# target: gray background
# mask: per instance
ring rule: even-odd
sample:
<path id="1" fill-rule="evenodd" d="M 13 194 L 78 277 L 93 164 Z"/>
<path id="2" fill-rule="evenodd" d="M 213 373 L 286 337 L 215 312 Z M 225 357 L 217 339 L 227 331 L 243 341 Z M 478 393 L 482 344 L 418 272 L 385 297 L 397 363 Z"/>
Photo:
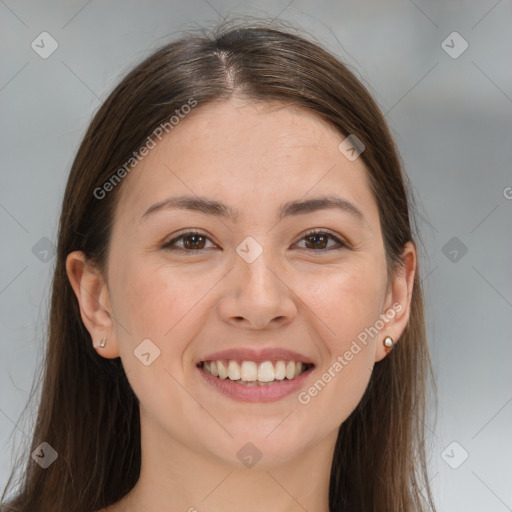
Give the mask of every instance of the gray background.
<path id="1" fill-rule="evenodd" d="M 375 1 L 307 1 L 247 2 L 194 0 L 189 2 L 95 1 L 0 1 L 2 43 L 0 84 L 2 181 L 0 196 L 0 218 L 2 233 L 0 280 L 1 330 L 0 353 L 0 486 L 6 484 L 13 449 L 31 431 L 21 418 L 43 348 L 53 258 L 49 250 L 56 236 L 59 207 L 70 165 L 91 116 L 124 73 L 151 51 L 185 29 L 214 22 L 229 14 L 281 17 L 302 27 L 351 66 L 374 95 L 389 122 L 417 196 L 419 227 L 425 246 L 422 257 L 429 339 L 439 392 L 437 419 L 434 409 L 427 423 L 432 484 L 440 512 L 512 511 L 512 314 L 511 244 L 512 176 L 510 168 L 512 140 L 512 6 L 510 1 L 429 2 L 425 0 Z M 49 32 L 59 45 L 54 54 L 43 60 L 30 46 L 42 31 Z M 441 44 L 455 30 L 470 44 L 458 58 L 451 57 Z M 447 39 L 452 52 L 462 48 L 461 41 Z"/>

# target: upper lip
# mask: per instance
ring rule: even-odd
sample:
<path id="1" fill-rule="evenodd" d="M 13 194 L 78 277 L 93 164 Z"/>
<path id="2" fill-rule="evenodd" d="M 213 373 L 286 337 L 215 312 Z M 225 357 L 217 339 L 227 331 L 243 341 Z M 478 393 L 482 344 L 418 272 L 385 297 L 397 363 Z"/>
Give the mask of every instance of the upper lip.
<path id="1" fill-rule="evenodd" d="M 296 352 L 283 348 L 262 348 L 258 349 L 244 348 L 233 348 L 209 354 L 196 361 L 196 365 L 204 361 L 231 360 L 252 361 L 256 362 L 271 361 L 278 361 L 280 360 L 302 362 L 308 364 L 314 364 L 308 357 Z"/>

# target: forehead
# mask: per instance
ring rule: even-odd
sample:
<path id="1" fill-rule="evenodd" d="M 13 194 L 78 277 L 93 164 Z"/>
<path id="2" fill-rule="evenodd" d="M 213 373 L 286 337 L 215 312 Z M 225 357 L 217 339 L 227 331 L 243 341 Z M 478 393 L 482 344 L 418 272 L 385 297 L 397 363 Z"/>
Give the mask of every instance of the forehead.
<path id="1" fill-rule="evenodd" d="M 337 148 L 346 137 L 314 112 L 277 102 L 256 102 L 238 98 L 197 107 L 174 127 L 133 169 L 123 185 L 117 215 L 141 216 L 147 208 L 171 195 L 184 194 L 215 198 L 232 205 L 237 211 L 258 214 L 264 202 L 299 198 L 312 194 L 338 194 L 356 202 L 372 202 L 366 167 L 361 158 L 350 162 Z"/>

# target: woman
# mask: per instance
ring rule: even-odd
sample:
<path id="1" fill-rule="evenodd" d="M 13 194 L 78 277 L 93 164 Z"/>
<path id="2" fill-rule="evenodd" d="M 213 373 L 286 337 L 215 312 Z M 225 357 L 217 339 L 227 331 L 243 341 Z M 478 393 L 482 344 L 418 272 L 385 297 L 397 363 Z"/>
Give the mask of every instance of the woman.
<path id="1" fill-rule="evenodd" d="M 423 431 L 427 377 L 430 373 L 417 251 L 411 228 L 406 181 L 393 140 L 375 101 L 347 67 L 318 45 L 279 25 L 264 22 L 218 27 L 212 34 L 190 35 L 160 48 L 125 77 L 95 115 L 73 163 L 62 206 L 42 398 L 27 466 L 17 493 L 1 510 L 112 512 L 271 510 L 282 511 L 435 511 L 428 482 Z"/>

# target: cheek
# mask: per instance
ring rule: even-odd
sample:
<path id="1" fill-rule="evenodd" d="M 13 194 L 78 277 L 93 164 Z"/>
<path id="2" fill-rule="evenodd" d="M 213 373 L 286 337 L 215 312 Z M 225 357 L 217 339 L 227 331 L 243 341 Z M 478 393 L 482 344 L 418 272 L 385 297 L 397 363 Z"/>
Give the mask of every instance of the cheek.
<path id="1" fill-rule="evenodd" d="M 177 382 L 182 382 L 183 354 L 190 338 L 194 336 L 189 320 L 199 292 L 193 285 L 188 286 L 183 276 L 164 267 L 142 260 L 125 258 L 111 274 L 113 296 L 115 300 L 115 312 L 120 324 L 116 329 L 119 345 L 120 355 L 127 378 L 142 407 L 153 413 L 161 408 L 163 403 L 173 400 L 173 410 L 179 409 L 180 386 Z"/>
<path id="2" fill-rule="evenodd" d="M 305 389 L 300 397 L 300 401 L 312 416 L 323 419 L 327 426 L 327 431 L 336 428 L 347 419 L 361 401 L 372 374 L 374 358 L 370 347 L 363 347 L 360 352 L 354 355 L 350 361 L 346 360 L 342 354 L 339 361 L 337 357 L 323 373 L 319 374 L 316 379 L 309 388 Z"/>
<path id="3" fill-rule="evenodd" d="M 128 331 L 133 338 L 154 338 L 163 342 L 167 335 L 180 320 L 184 318 L 194 302 L 197 303 L 198 290 L 178 272 L 167 269 L 161 265 L 134 259 L 126 261 L 119 265 L 119 271 L 113 272 L 114 294 L 116 301 L 116 310 L 120 318 L 124 319 Z"/>
<path id="4" fill-rule="evenodd" d="M 363 279 L 364 274 L 355 273 L 351 271 L 334 273 L 328 278 L 307 284 L 301 297 L 308 297 L 304 301 L 314 313 L 311 317 L 314 324 L 313 337 L 322 356 L 322 367 L 318 369 L 316 380 L 297 397 L 303 409 L 304 421 L 312 417 L 322 418 L 326 430 L 336 428 L 354 411 L 364 394 L 371 376 L 375 361 L 375 338 L 366 335 L 365 329 L 373 326 L 379 317 L 383 294 L 383 280 L 372 274 L 372 279 Z"/>
<path id="5" fill-rule="evenodd" d="M 160 371 L 168 371 L 180 379 L 190 362 L 188 347 L 199 335 L 208 313 L 208 293 L 219 279 L 219 275 L 205 275 L 198 272 L 185 271 L 166 263 L 152 261 L 146 257 L 132 257 L 120 262 L 112 274 L 112 290 L 115 301 L 114 311 L 122 327 L 116 328 L 122 361 L 127 373 L 133 369 L 132 379 L 138 379 L 141 370 L 148 374 L 134 355 L 143 341 L 149 339 L 156 347 L 155 352 L 158 356 L 149 368 L 156 368 Z"/>
<path id="6" fill-rule="evenodd" d="M 337 272 L 332 272 L 328 279 L 320 279 L 310 282 L 305 289 L 305 294 L 317 317 L 316 330 L 321 336 L 319 349 L 325 352 L 324 362 L 316 380 L 310 388 L 306 389 L 299 401 L 314 415 L 327 415 L 326 419 L 333 428 L 345 420 L 357 406 L 363 396 L 371 376 L 375 362 L 375 346 L 378 336 L 368 335 L 369 329 L 378 321 L 385 295 L 386 279 L 385 267 L 378 259 L 360 262 Z"/>
<path id="7" fill-rule="evenodd" d="M 303 274 L 296 289 L 301 291 L 297 293 L 311 311 L 315 314 L 312 318 L 322 338 L 332 357 L 346 350 L 357 336 L 366 329 L 374 325 L 380 314 L 385 295 L 386 283 L 385 266 L 381 269 L 378 261 L 374 265 L 366 264 L 355 265 L 334 271 L 331 268 L 327 274 L 308 277 Z"/>

